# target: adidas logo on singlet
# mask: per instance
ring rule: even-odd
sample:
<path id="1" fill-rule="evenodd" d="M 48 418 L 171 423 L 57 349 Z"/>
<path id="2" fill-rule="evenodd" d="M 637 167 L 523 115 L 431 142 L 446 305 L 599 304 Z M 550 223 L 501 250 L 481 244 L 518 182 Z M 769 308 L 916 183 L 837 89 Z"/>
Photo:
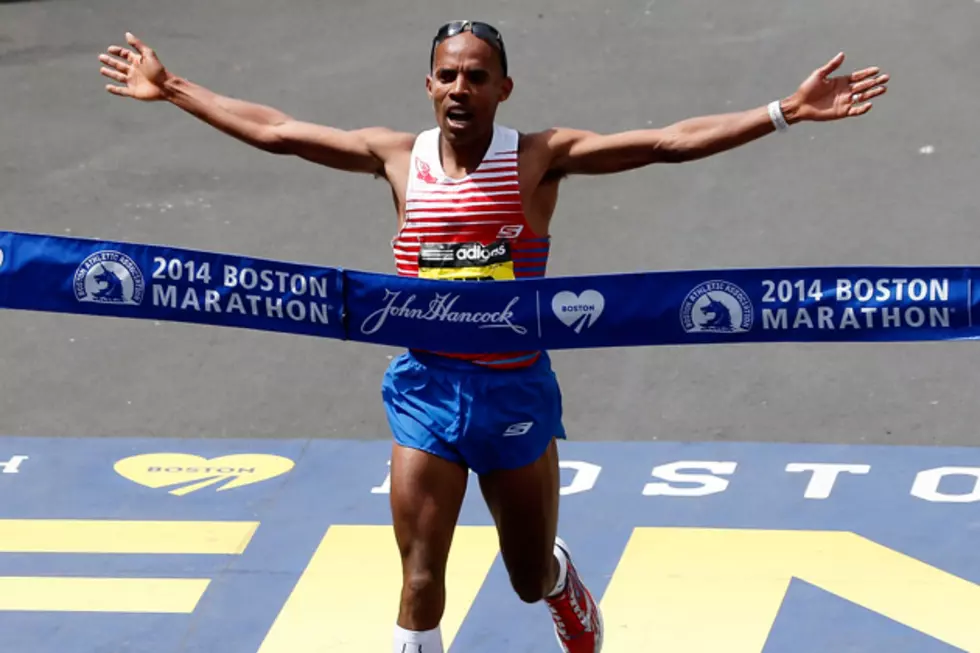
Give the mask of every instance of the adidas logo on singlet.
<path id="1" fill-rule="evenodd" d="M 498 241 L 487 245 L 473 242 L 469 243 L 423 243 L 420 248 L 420 262 L 429 267 L 468 267 L 475 264 L 484 265 L 489 265 L 506 262 L 512 260 L 509 243 L 505 241 Z"/>

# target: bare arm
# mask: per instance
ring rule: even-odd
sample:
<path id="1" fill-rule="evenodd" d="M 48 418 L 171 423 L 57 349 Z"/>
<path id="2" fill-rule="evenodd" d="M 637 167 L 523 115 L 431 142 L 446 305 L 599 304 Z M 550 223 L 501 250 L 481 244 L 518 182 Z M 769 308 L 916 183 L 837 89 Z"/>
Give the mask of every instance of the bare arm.
<path id="1" fill-rule="evenodd" d="M 412 147 L 405 135 L 380 127 L 348 131 L 298 120 L 273 108 L 220 95 L 180 77 L 168 76 L 164 86 L 164 99 L 223 132 L 268 153 L 297 156 L 338 170 L 376 174 L 382 174 L 387 160 L 400 147 Z"/>
<path id="2" fill-rule="evenodd" d="M 127 41 L 136 51 L 113 45 L 99 58 L 105 65 L 100 72 L 105 76 L 126 86 L 107 85 L 107 90 L 113 94 L 148 101 L 167 101 L 215 128 L 241 141 L 266 152 L 297 156 L 335 169 L 382 175 L 391 157 L 411 146 L 412 136 L 377 127 L 348 131 L 301 121 L 273 108 L 220 95 L 204 87 L 172 74 L 163 67 L 153 50 L 128 33 Z"/>
<path id="3" fill-rule="evenodd" d="M 552 170 L 564 174 L 603 174 L 632 169 L 655 163 L 676 163 L 696 160 L 739 147 L 776 131 L 766 106 L 752 110 L 686 119 L 661 129 L 639 130 L 606 135 L 581 130 L 555 129 L 547 135 L 552 158 Z M 814 71 L 793 95 L 779 102 L 783 113 L 789 125 L 803 120 L 824 121 L 863 115 L 872 108 L 869 99 L 885 93 L 888 75 L 878 75 L 879 69 L 873 66 L 846 76 L 828 77 L 843 62 L 844 54 L 839 54 L 826 65 Z"/>

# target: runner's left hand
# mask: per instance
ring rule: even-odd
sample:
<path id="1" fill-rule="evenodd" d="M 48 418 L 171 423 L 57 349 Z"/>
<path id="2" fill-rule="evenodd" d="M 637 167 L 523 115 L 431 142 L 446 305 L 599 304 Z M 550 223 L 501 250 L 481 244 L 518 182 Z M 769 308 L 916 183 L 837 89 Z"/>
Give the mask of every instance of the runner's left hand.
<path id="1" fill-rule="evenodd" d="M 845 57 L 844 53 L 839 53 L 825 65 L 817 69 L 804 81 L 796 92 L 785 101 L 784 109 L 794 120 L 828 121 L 863 115 L 872 109 L 871 99 L 885 93 L 889 75 L 880 73 L 879 67 L 871 67 L 856 71 L 848 75 L 832 76 L 830 75 L 842 65 Z"/>

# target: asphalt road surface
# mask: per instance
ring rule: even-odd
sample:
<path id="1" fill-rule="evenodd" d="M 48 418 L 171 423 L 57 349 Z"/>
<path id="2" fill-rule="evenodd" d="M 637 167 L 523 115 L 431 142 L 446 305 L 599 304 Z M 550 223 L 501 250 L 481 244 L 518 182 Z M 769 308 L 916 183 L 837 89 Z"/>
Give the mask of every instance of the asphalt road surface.
<path id="1" fill-rule="evenodd" d="M 684 1 L 645 0 L 494 2 L 422 0 L 404 6 L 379 0 L 353 2 L 192 0 L 46 0 L 0 3 L 0 229 L 153 243 L 392 273 L 389 243 L 396 221 L 384 183 L 254 151 L 169 106 L 142 104 L 106 94 L 96 56 L 130 30 L 146 40 L 174 72 L 226 94 L 270 104 L 297 116 L 347 129 L 378 124 L 418 131 L 433 125 L 424 86 L 429 40 L 440 23 L 467 15 L 498 24 L 508 45 L 517 91 L 501 109 L 499 121 L 526 131 L 559 124 L 605 132 L 662 125 L 694 115 L 752 108 L 791 93 L 810 72 L 843 49 L 846 70 L 877 64 L 892 75 L 889 93 L 863 118 L 835 124 L 807 124 L 706 161 L 566 181 L 554 223 L 553 276 L 658 269 L 870 264 L 879 265 L 977 264 L 980 76 L 980 4 L 971 0 Z M 347 438 L 388 438 L 379 393 L 381 375 L 394 349 L 226 328 L 5 311 L 0 317 L 0 432 L 6 435 Z M 788 442 L 970 444 L 978 440 L 975 382 L 980 346 L 969 343 L 715 346 L 555 352 L 553 358 L 564 388 L 568 432 L 573 440 L 783 441 Z"/>

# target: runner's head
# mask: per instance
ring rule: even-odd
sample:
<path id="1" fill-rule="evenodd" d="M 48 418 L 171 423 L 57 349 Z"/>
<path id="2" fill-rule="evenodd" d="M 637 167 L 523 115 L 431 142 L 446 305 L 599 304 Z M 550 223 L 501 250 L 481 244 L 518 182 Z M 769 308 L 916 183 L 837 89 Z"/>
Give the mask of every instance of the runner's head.
<path id="1" fill-rule="evenodd" d="M 430 56 L 430 73 L 426 79 L 427 91 L 434 104 L 436 119 L 446 140 L 460 144 L 483 138 L 492 129 L 498 104 L 507 99 L 513 89 L 513 82 L 508 76 L 506 51 L 500 33 L 489 24 L 472 21 L 455 21 L 442 26 L 433 40 Z"/>

